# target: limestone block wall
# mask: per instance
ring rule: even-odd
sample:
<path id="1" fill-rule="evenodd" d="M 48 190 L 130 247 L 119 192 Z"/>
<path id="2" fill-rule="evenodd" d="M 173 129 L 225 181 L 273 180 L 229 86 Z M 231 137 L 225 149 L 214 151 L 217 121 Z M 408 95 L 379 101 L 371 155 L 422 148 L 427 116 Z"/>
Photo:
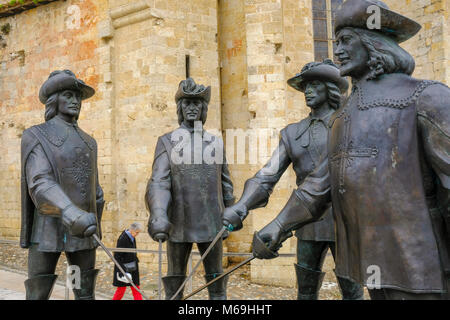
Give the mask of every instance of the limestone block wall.
<path id="1" fill-rule="evenodd" d="M 244 8 L 244 1 L 240 0 L 228 0 L 224 1 L 220 1 L 218 14 L 219 24 L 219 41 L 221 88 L 222 120 L 222 130 L 226 143 L 235 138 L 226 135 L 227 130 L 233 130 L 238 129 L 247 130 L 254 113 L 250 112 L 248 108 L 247 44 L 245 15 Z M 253 228 L 251 224 L 247 223 L 243 229 L 235 233 L 231 233 L 226 242 L 229 251 L 244 252 L 250 251 Z M 249 177 L 250 172 L 246 163 L 237 164 L 237 155 L 230 157 L 230 150 L 227 149 L 229 155 L 228 159 L 231 176 L 234 184 L 235 196 L 239 197 L 242 191 L 245 180 Z M 240 258 L 230 258 L 231 261 L 240 261 Z M 248 146 L 245 151 L 248 157 Z M 232 153 L 237 153 L 236 147 Z"/>
<path id="2" fill-rule="evenodd" d="M 106 1 L 86 1 L 58 1 L 9 17 L 0 19 L 0 26 L 8 28 L 1 28 L 3 43 L 0 47 L 0 188 L 0 234 L 2 238 L 18 239 L 20 227 L 20 140 L 23 130 L 44 120 L 44 106 L 38 101 L 38 90 L 51 71 L 61 69 L 72 69 L 78 76 L 97 89 L 97 95 L 83 104 L 83 109 L 80 119 L 80 127 L 94 136 L 101 147 L 100 154 L 107 152 L 108 136 L 110 131 L 107 110 L 108 106 L 102 103 L 103 92 L 99 86 L 101 79 L 99 74 L 97 50 L 99 41 L 96 35 L 96 25 Z M 67 9 L 75 3 L 79 6 L 79 27 L 70 24 L 71 16 Z M 103 173 L 103 162 L 101 157 L 99 163 L 102 173 L 100 179 L 103 183 L 107 177 Z M 107 193 L 109 185 L 104 185 Z"/>
<path id="3" fill-rule="evenodd" d="M 2 34 L 7 45 L 0 47 L 0 138 L 1 142 L 0 169 L 0 237 L 18 240 L 20 229 L 20 138 L 24 129 L 44 121 L 44 107 L 38 100 L 39 88 L 52 70 L 70 69 L 96 89 L 96 95 L 83 103 L 79 124 L 86 132 L 94 136 L 98 143 L 99 180 L 104 190 L 106 203 L 102 221 L 104 241 L 107 246 L 114 246 L 121 231 L 135 221 L 147 225 L 148 215 L 144 201 L 145 188 L 150 175 L 157 136 L 178 127 L 174 97 L 180 81 L 186 78 L 186 55 L 190 55 L 190 74 L 197 82 L 213 87 L 206 128 L 221 129 L 219 64 L 217 29 L 217 2 L 208 0 L 167 1 L 70 0 L 55 2 L 0 20 L 0 26 L 10 24 L 9 34 Z M 137 241 L 141 249 L 157 249 L 156 245 L 144 231 Z M 149 264 L 156 256 L 147 254 L 139 256 L 146 267 L 158 268 L 156 264 Z"/>
<path id="4" fill-rule="evenodd" d="M 300 71 L 303 65 L 314 60 L 313 50 L 312 17 L 311 1 L 307 0 L 295 1 L 284 0 L 280 1 L 246 1 L 246 17 L 248 21 L 247 33 L 248 49 L 249 109 L 255 113 L 255 118 L 251 120 L 250 127 L 273 129 L 279 131 L 289 123 L 296 122 L 308 115 L 309 111 L 305 103 L 303 94 L 287 86 L 286 81 Z M 295 286 L 294 258 L 282 258 L 274 260 L 257 260 L 252 262 L 251 271 L 252 280 L 258 283 L 268 283 L 289 286 Z M 276 216 L 283 207 L 296 186 L 293 170 L 290 166 L 279 182 L 271 197 L 269 204 L 265 209 L 256 210 L 251 217 L 254 229 L 259 230 Z M 296 248 L 296 238 L 291 238 L 285 242 L 279 253 L 294 253 Z"/>
<path id="5" fill-rule="evenodd" d="M 266 162 L 279 140 L 279 131 L 288 124 L 299 120 L 308 114 L 303 95 L 287 86 L 286 81 L 301 69 L 303 65 L 313 60 L 312 20 L 311 1 L 270 0 L 219 1 L 219 41 L 221 64 L 223 123 L 223 130 L 232 129 L 241 129 L 247 132 L 261 133 L 265 130 L 270 133 L 266 141 L 258 139 L 258 144 L 247 141 L 245 163 L 237 163 L 230 166 L 236 191 L 235 195 L 239 198 L 246 180 L 254 175 Z M 246 220 L 243 229 L 236 233 L 232 233 L 227 241 L 229 251 L 250 251 L 254 231 L 260 229 L 275 217 L 284 205 L 295 186 L 295 177 L 290 167 L 278 184 L 266 208 L 254 210 Z M 282 258 L 272 261 L 252 261 L 252 280 L 259 283 L 268 283 L 292 286 L 294 277 L 293 258 Z M 256 153 L 260 154 L 260 148 L 269 147 L 271 152 L 265 157 L 258 156 L 257 163 L 251 162 L 249 157 Z M 286 242 L 281 252 L 295 252 L 295 238 Z"/>
<path id="6" fill-rule="evenodd" d="M 212 87 L 211 98 L 206 125 L 207 129 L 220 129 L 221 125 L 220 93 L 217 33 L 217 2 L 205 0 L 178 1 L 174 0 L 162 1 L 124 1 L 114 0 L 109 2 L 109 17 L 102 21 L 100 35 L 102 39 L 101 50 L 104 50 L 104 72 L 110 75 L 106 83 L 111 83 L 110 96 L 114 111 L 112 117 L 112 140 L 111 171 L 114 176 L 111 182 L 116 193 L 108 202 L 107 211 L 111 213 L 110 228 L 116 236 L 133 221 L 138 221 L 147 226 L 148 215 L 144 200 L 146 186 L 151 174 L 151 170 L 157 138 L 161 135 L 178 127 L 174 97 L 179 83 L 186 75 L 186 55 L 190 56 L 190 74 L 197 82 Z M 157 249 L 157 245 L 144 231 L 139 238 L 140 248 Z M 142 262 L 154 262 L 157 256 L 148 254 L 139 256 Z M 157 264 L 147 266 L 156 268 Z"/>
<path id="7" fill-rule="evenodd" d="M 393 10 L 397 11 L 418 22 L 423 26 L 420 32 L 413 38 L 401 45 L 412 54 L 416 62 L 416 69 L 413 76 L 420 78 L 437 80 L 449 84 L 450 78 L 449 70 L 450 60 L 450 35 L 449 30 L 450 22 L 449 13 L 450 5 L 448 0 L 387 0 L 386 2 Z"/>

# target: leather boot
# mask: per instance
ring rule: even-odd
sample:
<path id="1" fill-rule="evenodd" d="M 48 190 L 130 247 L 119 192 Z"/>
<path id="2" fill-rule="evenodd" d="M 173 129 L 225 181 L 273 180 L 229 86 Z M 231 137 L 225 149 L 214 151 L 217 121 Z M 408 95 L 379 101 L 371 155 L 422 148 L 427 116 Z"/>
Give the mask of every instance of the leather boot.
<path id="1" fill-rule="evenodd" d="M 207 287 L 209 295 L 209 299 L 212 300 L 227 300 L 227 290 L 226 292 L 228 277 L 227 275 L 219 280 Z M 206 284 L 207 283 L 211 281 L 215 278 L 221 275 L 221 273 L 217 273 L 215 274 L 209 274 L 205 275 Z"/>
<path id="2" fill-rule="evenodd" d="M 187 277 L 183 275 L 170 275 L 168 276 L 162 278 L 162 279 L 165 291 L 165 298 L 166 300 L 170 300 L 171 298 L 175 293 Z M 177 295 L 174 300 L 181 300 L 183 296 L 184 287 Z"/>
<path id="3" fill-rule="evenodd" d="M 58 276 L 54 274 L 45 274 L 43 275 L 39 275 L 28 279 L 24 282 L 26 290 L 26 300 L 49 300 L 53 289 L 54 284 Z"/>
<path id="4" fill-rule="evenodd" d="M 323 272 L 310 269 L 301 266 L 297 264 L 294 264 L 296 271 L 298 287 L 298 300 L 317 300 L 319 291 L 320 290 L 325 273 Z"/>
<path id="5" fill-rule="evenodd" d="M 89 269 L 91 270 L 81 271 L 80 278 L 81 276 L 80 283 L 80 289 L 73 289 L 74 297 L 75 295 L 75 300 L 95 300 L 95 292 L 96 280 L 99 270 L 100 269 Z"/>
<path id="6" fill-rule="evenodd" d="M 346 300 L 364 300 L 364 292 L 363 288 L 360 284 L 356 283 L 351 280 L 340 277 L 336 275 L 341 293 L 343 298 L 341 299 Z"/>

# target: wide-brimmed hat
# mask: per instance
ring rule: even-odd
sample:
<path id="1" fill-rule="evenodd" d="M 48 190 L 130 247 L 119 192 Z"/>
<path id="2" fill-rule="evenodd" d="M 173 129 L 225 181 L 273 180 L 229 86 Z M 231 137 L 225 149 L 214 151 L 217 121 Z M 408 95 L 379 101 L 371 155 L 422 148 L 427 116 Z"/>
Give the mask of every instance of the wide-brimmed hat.
<path id="1" fill-rule="evenodd" d="M 192 78 L 188 78 L 188 79 L 181 81 L 179 85 L 178 91 L 176 92 L 175 99 L 176 102 L 183 98 L 198 98 L 202 99 L 208 103 L 209 103 L 211 95 L 211 86 L 205 87 L 206 86 L 196 84 Z"/>
<path id="2" fill-rule="evenodd" d="M 391 37 L 398 43 L 406 41 L 418 33 L 421 28 L 421 25 L 415 21 L 391 10 L 389 8 L 384 2 L 377 0 L 347 0 L 337 10 L 335 18 L 335 33 L 346 27 L 352 27 L 370 30 L 367 25 L 368 20 L 374 13 L 370 9 L 368 14 L 368 8 L 375 5 L 380 8 L 380 25 L 381 29 L 373 29 L 370 31 L 378 31 Z"/>
<path id="3" fill-rule="evenodd" d="M 296 74 L 293 78 L 290 79 L 286 82 L 293 88 L 302 92 L 305 92 L 306 84 L 311 81 L 318 80 L 324 82 L 331 82 L 337 85 L 341 92 L 341 93 L 345 93 L 349 86 L 348 82 L 345 78 L 341 77 L 340 72 L 338 68 L 330 59 L 327 59 L 322 62 L 312 62 L 305 65 L 300 73 Z"/>
<path id="4" fill-rule="evenodd" d="M 76 78 L 75 74 L 69 70 L 65 70 L 59 71 L 59 70 L 51 73 L 48 78 L 41 87 L 39 93 L 39 97 L 40 101 L 44 104 L 46 103 L 48 98 L 53 94 L 60 91 L 67 90 L 76 90 L 81 92 L 81 96 L 82 100 L 87 99 L 91 97 L 95 94 L 95 90 L 91 87 L 87 85 L 81 80 Z"/>

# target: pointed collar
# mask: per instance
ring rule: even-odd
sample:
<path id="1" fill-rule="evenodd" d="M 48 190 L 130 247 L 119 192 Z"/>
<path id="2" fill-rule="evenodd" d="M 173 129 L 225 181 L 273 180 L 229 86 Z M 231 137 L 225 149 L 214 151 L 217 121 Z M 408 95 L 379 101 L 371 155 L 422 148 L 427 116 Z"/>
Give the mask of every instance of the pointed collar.
<path id="1" fill-rule="evenodd" d="M 326 127 L 328 123 L 335 110 L 331 109 L 329 112 L 320 117 L 318 117 L 314 116 L 310 113 L 308 117 L 302 120 L 299 124 L 299 126 L 296 134 L 295 137 L 296 140 L 300 138 L 307 130 L 314 121 L 319 121 L 323 122 Z"/>
<path id="2" fill-rule="evenodd" d="M 41 132 L 50 142 L 59 147 L 65 142 L 69 135 L 70 129 L 71 127 L 75 131 L 88 147 L 89 149 L 94 150 L 95 146 L 91 140 L 92 138 L 81 130 L 78 126 L 77 122 L 73 123 L 69 123 L 56 116 L 50 120 L 44 123 L 43 126 L 38 126 L 38 128 Z"/>

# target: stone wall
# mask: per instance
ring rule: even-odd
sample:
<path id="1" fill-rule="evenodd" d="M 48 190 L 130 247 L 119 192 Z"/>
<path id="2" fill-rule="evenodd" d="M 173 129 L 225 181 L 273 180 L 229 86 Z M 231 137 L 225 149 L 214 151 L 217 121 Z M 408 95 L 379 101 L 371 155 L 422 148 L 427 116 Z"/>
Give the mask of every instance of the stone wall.
<path id="1" fill-rule="evenodd" d="M 412 54 L 416 62 L 415 77 L 426 79 L 431 79 L 441 81 L 450 84 L 450 76 L 449 71 L 450 59 L 450 36 L 449 29 L 450 25 L 449 10 L 449 0 L 387 0 L 386 3 L 393 9 L 420 23 L 423 27 L 416 36 L 402 44 L 405 49 Z"/>
<path id="2" fill-rule="evenodd" d="M 222 129 L 224 133 L 228 130 L 238 129 L 247 130 L 254 113 L 250 112 L 248 104 L 247 44 L 245 15 L 244 6 L 244 1 L 240 0 L 229 0 L 225 1 L 220 1 L 218 14 L 219 18 L 219 41 L 221 88 L 222 120 Z M 228 251 L 249 252 L 251 243 L 253 228 L 251 224 L 246 224 L 244 228 L 237 233 L 231 233 L 227 240 Z M 245 179 L 249 177 L 248 165 L 244 164 L 231 164 L 237 161 L 237 155 L 228 159 L 231 176 L 234 186 L 234 193 L 237 198 L 242 192 L 243 186 Z M 231 138 L 224 135 L 225 140 L 229 142 Z M 230 258 L 233 261 L 241 259 Z M 227 149 L 229 156 L 231 150 Z M 232 151 L 236 153 L 237 149 Z M 248 149 L 246 155 L 248 156 Z"/>
<path id="3" fill-rule="evenodd" d="M 68 18 L 67 9 L 74 1 L 56 2 L 9 17 L 0 19 L 0 26 L 9 25 L 7 34 L 3 31 L 4 45 L 0 46 L 0 149 L 0 234 L 3 238 L 18 239 L 20 222 L 20 139 L 24 129 L 43 121 L 45 107 L 38 101 L 38 90 L 51 71 L 59 69 L 75 69 L 78 75 L 93 87 L 98 88 L 101 78 L 99 71 L 99 59 L 96 51 L 99 41 L 96 35 L 96 25 L 106 1 L 79 1 L 81 25 L 76 29 L 67 28 Z M 96 96 L 85 103 L 80 119 L 80 126 L 94 136 L 103 150 L 106 146 L 105 133 L 110 131 L 105 118 L 107 106 L 102 104 L 102 93 L 100 89 Z M 101 176 L 101 181 L 105 181 L 105 177 Z M 104 187 L 108 191 L 109 185 Z"/>
<path id="4" fill-rule="evenodd" d="M 253 1 L 247 0 L 245 4 L 247 45 L 248 97 L 249 110 L 254 113 L 254 118 L 250 120 L 249 127 L 273 130 L 274 134 L 290 123 L 298 121 L 309 113 L 305 104 L 303 94 L 287 86 L 286 81 L 300 71 L 303 65 L 313 60 L 312 16 L 311 1 L 307 0 L 297 1 L 286 0 L 282 1 Z M 248 219 L 254 230 L 259 230 L 274 218 L 283 207 L 295 187 L 295 175 L 289 167 L 275 189 L 266 208 L 255 210 Z M 251 268 L 252 280 L 259 283 L 268 283 L 292 286 L 294 277 L 293 258 L 281 258 L 269 261 L 253 260 Z M 285 253 L 295 253 L 296 241 L 293 237 L 286 242 L 280 252 Z M 249 167 L 249 173 L 254 174 L 262 165 Z M 272 150 L 277 146 L 271 146 Z"/>
<path id="5" fill-rule="evenodd" d="M 296 122 L 308 114 L 308 110 L 305 104 L 303 94 L 287 86 L 286 81 L 300 71 L 303 65 L 313 60 L 312 19 L 311 4 L 310 0 L 304 1 L 233 0 L 220 2 L 219 21 L 223 116 L 223 129 L 240 129 L 258 134 L 258 143 L 247 141 L 246 148 L 246 162 L 230 165 L 237 198 L 241 195 L 245 181 L 256 173 L 266 162 L 279 140 L 279 131 L 289 123 Z M 251 248 L 253 232 L 261 228 L 275 217 L 287 200 L 295 186 L 295 177 L 292 170 L 288 169 L 274 191 L 266 208 L 254 210 L 245 221 L 243 229 L 236 233 L 232 233 L 227 241 L 229 251 L 248 252 Z M 252 280 L 256 282 L 286 285 L 292 285 L 294 275 L 292 265 L 294 258 L 282 258 L 272 261 L 252 261 Z M 295 250 L 295 239 L 290 239 L 284 246 L 282 252 L 292 254 Z M 261 154 L 261 148 L 267 148 L 271 151 L 265 156 L 257 156 L 257 163 L 249 161 L 252 154 Z M 267 141 L 260 140 L 266 130 L 268 134 Z"/>
<path id="6" fill-rule="evenodd" d="M 132 1 L 109 1 L 110 13 L 106 20 L 100 22 L 102 42 L 101 48 L 103 55 L 103 71 L 111 76 L 106 82 L 109 92 L 112 110 L 112 151 L 110 162 L 113 178 L 110 182 L 115 193 L 108 201 L 107 210 L 111 217 L 107 223 L 115 237 L 133 221 L 138 221 L 147 226 L 148 213 L 145 207 L 144 196 L 147 182 L 150 177 L 157 137 L 178 127 L 174 97 L 179 83 L 186 75 L 186 55 L 190 56 L 190 74 L 198 83 L 210 85 L 212 88 L 206 127 L 212 129 L 221 129 L 220 94 L 217 41 L 217 5 L 215 1 L 202 0 L 182 1 Z M 141 248 L 156 249 L 157 245 L 145 231 L 139 240 Z M 146 262 L 154 261 L 155 255 L 141 255 L 141 261 Z"/>
<path id="7" fill-rule="evenodd" d="M 208 0 L 168 1 L 73 0 L 58 1 L 0 20 L 0 26 L 9 24 L 11 30 L 5 37 L 6 46 L 0 49 L 0 135 L 1 143 L 0 170 L 0 238 L 18 239 L 20 231 L 20 138 L 24 129 L 43 121 L 44 107 L 38 100 L 38 90 L 50 72 L 59 69 L 71 69 L 81 78 L 96 89 L 96 95 L 83 103 L 79 124 L 86 132 L 94 136 L 98 143 L 99 180 L 104 190 L 106 203 L 102 221 L 104 240 L 107 246 L 114 246 L 119 233 L 135 220 L 147 225 L 148 215 L 144 201 L 145 188 L 150 175 L 157 136 L 178 127 L 174 97 L 179 82 L 186 77 L 185 56 L 190 55 L 190 74 L 197 82 L 212 86 L 212 95 L 208 114 L 207 129 L 221 129 L 219 69 L 217 35 L 217 2 Z M 138 241 L 141 249 L 157 249 L 156 245 L 144 231 Z M 154 261 L 155 255 L 140 255 L 143 263 Z M 147 267 L 157 268 L 153 263 Z"/>

